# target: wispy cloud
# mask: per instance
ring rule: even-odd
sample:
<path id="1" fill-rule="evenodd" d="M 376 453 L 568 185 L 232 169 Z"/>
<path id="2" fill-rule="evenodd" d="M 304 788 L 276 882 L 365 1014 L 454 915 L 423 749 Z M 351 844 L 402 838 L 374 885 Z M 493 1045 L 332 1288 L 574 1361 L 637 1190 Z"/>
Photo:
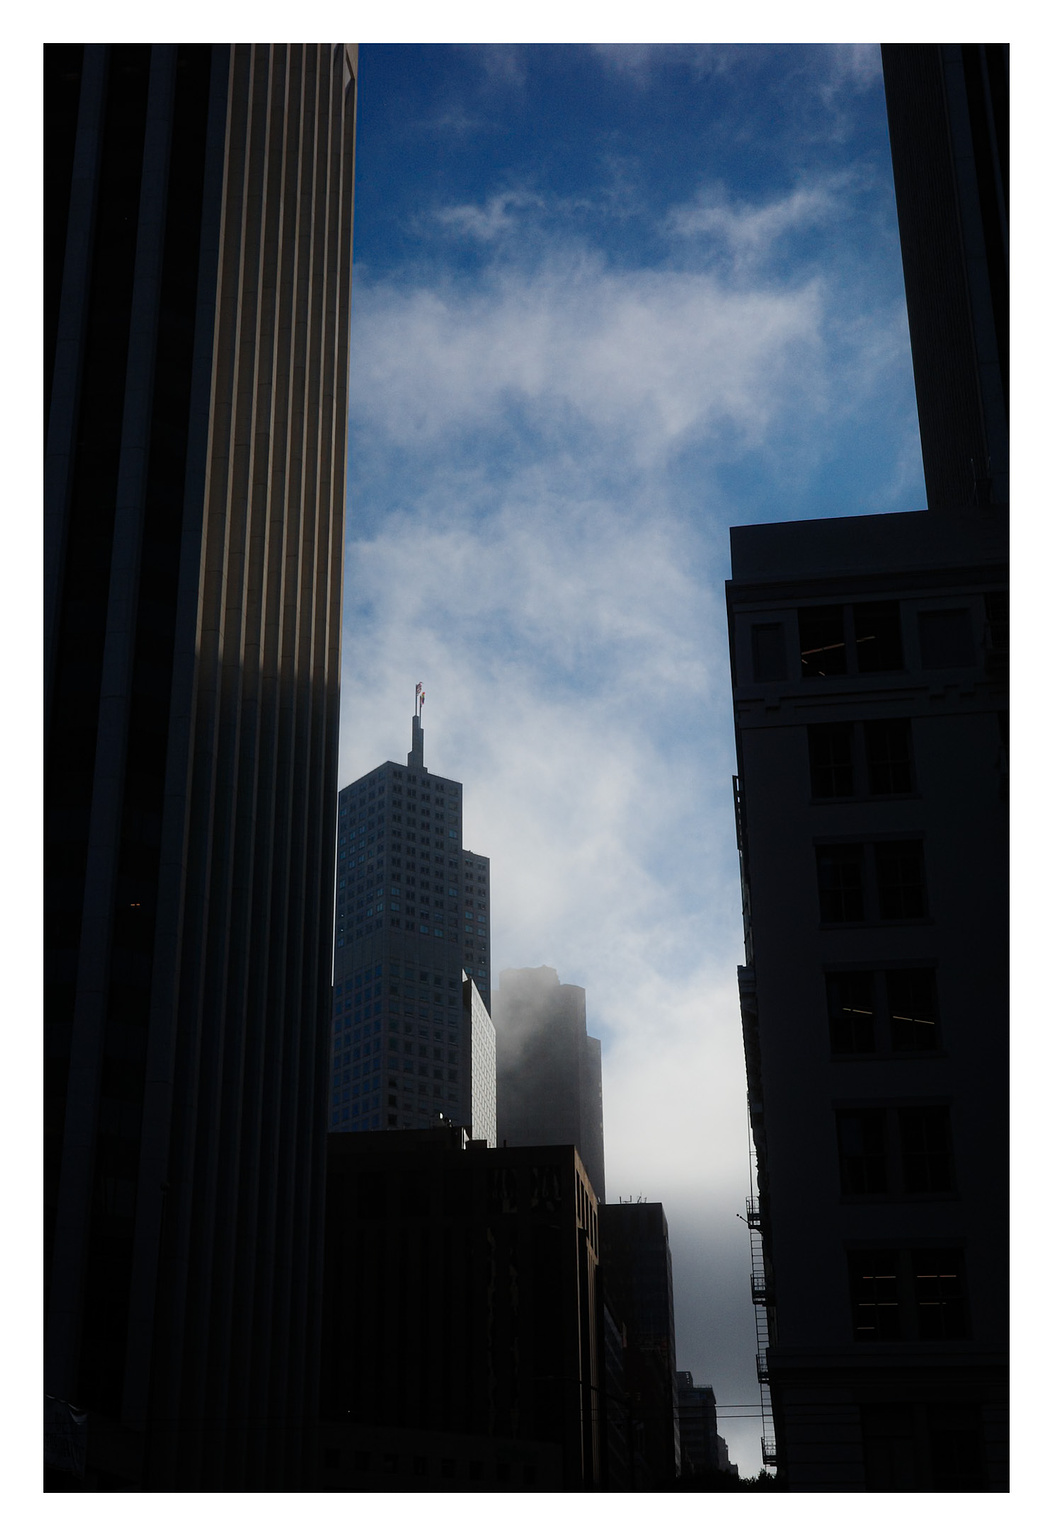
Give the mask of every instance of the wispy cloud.
<path id="1" fill-rule="evenodd" d="M 346 561 L 349 606 L 343 673 L 342 780 L 407 751 L 415 680 L 427 681 L 427 764 L 465 782 L 465 840 L 492 858 L 493 968 L 549 965 L 586 990 L 590 1030 L 603 1040 L 608 1192 L 666 1201 L 684 1323 L 679 1364 L 713 1379 L 726 1402 L 752 1394 L 748 1254 L 734 1211 L 748 1189 L 742 1051 L 734 972 L 742 957 L 739 887 L 730 790 L 734 753 L 722 584 L 729 522 L 750 520 L 727 487 L 761 483 L 765 516 L 779 516 L 785 487 L 819 484 L 832 443 L 880 416 L 904 367 L 902 316 L 878 302 L 862 303 L 832 260 L 822 270 L 773 259 L 797 238 L 837 227 L 848 171 L 800 181 L 777 197 L 751 200 L 712 189 L 659 214 L 651 265 L 605 256 L 568 228 L 553 194 L 541 187 L 511 187 L 419 217 L 476 248 L 471 271 L 410 268 L 356 286 L 351 396 L 353 496 Z M 595 180 L 581 194 L 603 196 Z"/>
<path id="2" fill-rule="evenodd" d="M 759 203 L 729 198 L 721 187 L 701 189 L 691 202 L 672 208 L 666 226 L 677 237 L 694 240 L 705 237 L 716 245 L 719 251 L 728 256 L 736 273 L 749 272 L 771 258 L 779 242 L 787 235 L 829 223 L 835 216 L 841 203 L 848 179 L 844 174 L 809 185 L 799 185 L 789 192 Z"/>
<path id="3" fill-rule="evenodd" d="M 493 195 L 483 204 L 464 204 L 437 209 L 431 216 L 438 224 L 456 233 L 488 243 L 511 234 L 521 226 L 523 211 L 544 208 L 544 200 L 535 194 L 519 191 L 511 191 Z"/>
<path id="4" fill-rule="evenodd" d="M 756 442 L 782 401 L 800 395 L 803 362 L 820 346 L 821 305 L 818 284 L 733 290 L 709 277 L 681 273 L 609 271 L 594 258 L 548 263 L 539 273 L 501 270 L 480 286 L 463 289 L 376 287 L 359 299 L 355 344 L 360 363 L 353 410 L 363 432 L 382 432 L 393 442 L 422 444 L 449 434 L 506 426 L 510 410 L 524 413 L 531 429 L 564 443 L 572 424 L 604 439 L 617 438 L 621 458 L 652 464 L 681 444 L 704 437 Z"/>

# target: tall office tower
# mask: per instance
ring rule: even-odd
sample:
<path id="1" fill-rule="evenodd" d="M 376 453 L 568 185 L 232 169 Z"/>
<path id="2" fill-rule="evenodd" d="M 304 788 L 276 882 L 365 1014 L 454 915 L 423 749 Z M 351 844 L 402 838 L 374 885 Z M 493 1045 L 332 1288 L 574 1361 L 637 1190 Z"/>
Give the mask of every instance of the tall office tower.
<path id="1" fill-rule="evenodd" d="M 598 1209 L 585 1169 L 573 1148 L 488 1148 L 456 1127 L 388 1134 L 330 1135 L 320 1441 L 323 1491 L 594 1491 L 604 1484 L 598 1278 Z"/>
<path id="2" fill-rule="evenodd" d="M 882 59 L 928 506 L 1005 505 L 1008 501 L 1008 189 L 1008 44 L 885 44 Z"/>
<path id="3" fill-rule="evenodd" d="M 496 1138 L 496 1093 L 493 1026 L 489 1014 L 489 859 L 462 847 L 462 785 L 425 770 L 422 720 L 416 711 L 412 721 L 412 743 L 405 767 L 389 761 L 340 791 L 332 1039 L 330 1126 L 332 1130 L 425 1129 L 443 1118 L 471 1128 L 473 1136 L 493 1145 Z"/>
<path id="4" fill-rule="evenodd" d="M 600 1041 L 586 1034 L 585 989 L 560 983 L 556 971 L 549 967 L 502 971 L 493 1013 L 497 1042 L 498 1137 L 503 1145 L 575 1145 L 601 1202 L 605 1199 Z"/>
<path id="5" fill-rule="evenodd" d="M 151 1490 L 297 1488 L 301 1478 L 303 1423 L 315 1398 L 322 1229 L 350 296 L 356 48 L 338 45 L 55 46 L 45 49 L 46 167 L 46 1170 L 47 1388 L 52 1414 L 86 1411 L 86 1447 L 72 1432 L 49 1438 L 51 1486 Z"/>
<path id="6" fill-rule="evenodd" d="M 769 1334 L 761 1369 L 770 1384 L 779 1470 L 790 1490 L 998 1490 L 1007 1487 L 1007 852 L 1006 531 L 1004 515 L 967 508 L 734 528 L 728 602 L 738 756 L 737 806 L 747 944 L 740 989 L 759 1200 L 749 1213 L 764 1240 L 752 1280 Z"/>
<path id="7" fill-rule="evenodd" d="M 681 1451 L 682 1473 L 685 1478 L 703 1475 L 708 1472 L 719 1472 L 737 1475 L 737 1467 L 730 1463 L 726 1443 L 718 1431 L 717 1409 L 715 1393 L 710 1385 L 695 1385 L 691 1371 L 677 1371 L 678 1417 Z"/>
<path id="8" fill-rule="evenodd" d="M 671 1487 L 680 1472 L 680 1452 L 672 1268 L 666 1217 L 660 1202 L 605 1204 L 599 1207 L 601 1275 L 605 1299 L 626 1330 L 625 1372 L 638 1442 L 634 1455 L 634 1478 L 637 1491 L 658 1490 Z"/>

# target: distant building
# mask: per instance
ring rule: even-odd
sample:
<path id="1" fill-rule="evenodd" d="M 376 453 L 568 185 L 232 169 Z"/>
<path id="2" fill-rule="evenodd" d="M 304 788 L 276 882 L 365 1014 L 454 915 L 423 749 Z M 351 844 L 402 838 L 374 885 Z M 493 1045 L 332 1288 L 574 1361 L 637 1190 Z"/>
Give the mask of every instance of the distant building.
<path id="1" fill-rule="evenodd" d="M 320 1456 L 321 1486 L 330 1489 L 516 1491 L 590 1491 L 603 1486 L 602 1329 L 597 1311 L 598 1207 L 581 1161 L 572 1147 L 489 1148 L 452 1129 L 329 1137 Z"/>
<path id="2" fill-rule="evenodd" d="M 626 1329 L 625 1375 L 632 1404 L 633 1423 L 639 1431 L 634 1458 L 636 1491 L 670 1487 L 679 1474 L 680 1458 L 672 1270 L 667 1223 L 661 1202 L 642 1202 L 600 1206 L 600 1249 L 604 1296 Z"/>
<path id="3" fill-rule="evenodd" d="M 419 712 L 412 718 L 412 745 L 405 767 L 389 761 L 340 791 L 329 1123 L 331 1130 L 423 1129 L 445 1120 L 471 1128 L 472 1135 L 493 1144 L 496 1138 L 496 1073 L 493 1027 L 489 1015 L 489 859 L 462 847 L 462 784 L 429 773 L 424 766 L 424 735 Z"/>
<path id="4" fill-rule="evenodd" d="M 691 1371 L 677 1371 L 679 1429 L 681 1453 L 681 1475 L 685 1478 L 715 1471 L 737 1475 L 737 1466 L 730 1464 L 725 1440 L 718 1434 L 716 1398 L 712 1385 L 695 1386 Z"/>
<path id="5" fill-rule="evenodd" d="M 766 1311 L 769 1345 L 759 1367 L 770 1383 L 780 1473 L 791 1490 L 998 1490 L 1006 1487 L 1007 1346 L 1008 986 L 1006 522 L 1002 512 L 966 508 L 734 528 L 728 601 L 738 756 L 737 806 L 747 946 L 740 984 L 751 1121 L 757 1157 L 763 1260 L 754 1274 L 754 1294 Z"/>
<path id="6" fill-rule="evenodd" d="M 556 970 L 545 967 L 502 971 L 493 1011 L 497 1045 L 498 1104 L 498 1137 L 503 1145 L 576 1145 L 599 1198 L 604 1199 L 604 1165 L 601 1058 L 601 1043 L 586 1033 L 585 989 L 560 983 Z"/>
<path id="7" fill-rule="evenodd" d="M 99 1491 L 294 1491 L 302 1486 L 306 1430 L 316 1399 L 338 726 L 357 45 L 64 44 L 44 48 L 45 166 L 45 1213 L 47 1488 Z"/>

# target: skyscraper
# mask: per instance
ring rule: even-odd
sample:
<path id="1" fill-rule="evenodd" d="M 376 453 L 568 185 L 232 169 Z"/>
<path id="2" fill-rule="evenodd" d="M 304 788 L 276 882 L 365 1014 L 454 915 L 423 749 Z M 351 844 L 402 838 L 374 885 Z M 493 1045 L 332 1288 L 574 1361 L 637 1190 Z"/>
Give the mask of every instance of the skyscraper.
<path id="1" fill-rule="evenodd" d="M 575 1145 L 601 1202 L 605 1199 L 601 1059 L 600 1041 L 586 1034 L 585 989 L 561 984 L 554 968 L 542 967 L 502 971 L 493 1010 L 497 1045 L 498 1137 L 510 1146 Z"/>
<path id="2" fill-rule="evenodd" d="M 86 1411 L 86 1443 L 51 1458 L 57 1485 L 120 1490 L 294 1488 L 302 1483 L 304 1425 L 314 1404 L 321 1256 L 350 301 L 356 47 L 339 45 L 56 46 L 45 50 L 46 168 L 46 1171 L 47 1389 L 53 1407 Z"/>
<path id="3" fill-rule="evenodd" d="M 334 1130 L 424 1129 L 443 1118 L 471 1128 L 474 1137 L 496 1143 L 496 1094 L 493 1026 L 489 1016 L 489 860 L 462 845 L 462 785 L 426 771 L 420 707 L 412 718 L 412 743 L 405 767 L 389 761 L 340 791 L 333 1007 L 330 1127 Z"/>

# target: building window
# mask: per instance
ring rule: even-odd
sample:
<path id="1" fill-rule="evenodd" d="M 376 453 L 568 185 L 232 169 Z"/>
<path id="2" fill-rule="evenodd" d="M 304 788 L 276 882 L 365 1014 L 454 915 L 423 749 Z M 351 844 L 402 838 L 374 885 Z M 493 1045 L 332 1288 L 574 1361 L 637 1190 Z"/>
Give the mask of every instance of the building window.
<path id="1" fill-rule="evenodd" d="M 935 972 L 926 968 L 886 972 L 886 983 L 890 1022 L 891 1049 L 895 1052 L 927 1051 L 937 1049 L 940 1043 L 935 976 Z"/>
<path id="2" fill-rule="evenodd" d="M 853 1336 L 856 1342 L 866 1343 L 900 1339 L 939 1340 L 964 1339 L 970 1337 L 962 1252 L 958 1249 L 873 1250 L 850 1250 L 847 1255 Z"/>
<path id="3" fill-rule="evenodd" d="M 919 1447 L 915 1435 L 914 1410 L 911 1404 L 862 1404 L 860 1413 L 864 1458 L 866 1491 L 917 1491 L 922 1485 L 919 1481 L 918 1465 Z"/>
<path id="4" fill-rule="evenodd" d="M 968 609 L 918 612 L 919 643 L 922 667 L 927 670 L 936 670 L 975 666 L 976 660 L 972 629 L 972 615 Z"/>
<path id="5" fill-rule="evenodd" d="M 905 1192 L 914 1194 L 951 1191 L 953 1187 L 953 1169 L 949 1109 L 945 1106 L 900 1108 L 899 1115 L 903 1186 Z"/>
<path id="6" fill-rule="evenodd" d="M 924 1249 L 912 1251 L 912 1264 L 917 1331 L 920 1339 L 928 1340 L 969 1338 L 969 1333 L 961 1249 Z"/>
<path id="7" fill-rule="evenodd" d="M 899 1253 L 895 1250 L 853 1250 L 848 1253 L 850 1292 L 854 1338 L 858 1343 L 900 1339 L 901 1335 L 899 1284 Z"/>
<path id="8" fill-rule="evenodd" d="M 870 795 L 909 794 L 913 788 L 910 720 L 867 721 L 864 725 L 864 737 Z"/>
<path id="9" fill-rule="evenodd" d="M 879 914 L 883 920 L 906 920 L 923 918 L 926 911 L 921 840 L 902 841 L 875 844 L 875 865 L 877 881 Z"/>
<path id="10" fill-rule="evenodd" d="M 885 1194 L 888 1188 L 886 1136 L 886 1111 L 882 1109 L 853 1109 L 837 1111 L 836 1117 L 842 1193 L 846 1195 Z"/>
<path id="11" fill-rule="evenodd" d="M 873 1052 L 875 1048 L 874 1013 L 874 973 L 854 971 L 828 974 L 826 978 L 829 1026 L 831 1049 L 834 1054 L 860 1054 Z"/>
<path id="12" fill-rule="evenodd" d="M 862 921 L 864 917 L 863 876 L 863 848 L 861 844 L 830 844 L 816 848 L 821 921 L 834 923 Z"/>
<path id="13" fill-rule="evenodd" d="M 840 723 L 808 726 L 808 739 L 812 795 L 816 798 L 849 797 L 853 795 L 853 725 Z"/>
<path id="14" fill-rule="evenodd" d="M 903 663 L 899 605 L 898 601 L 880 601 L 853 604 L 856 662 L 860 674 L 903 669 Z"/>
<path id="15" fill-rule="evenodd" d="M 841 675 L 847 671 L 843 607 L 839 605 L 798 609 L 801 674 L 803 678 Z"/>
<path id="16" fill-rule="evenodd" d="M 787 673 L 783 625 L 779 623 L 755 624 L 751 627 L 751 640 L 753 679 L 754 683 L 786 680 Z"/>

